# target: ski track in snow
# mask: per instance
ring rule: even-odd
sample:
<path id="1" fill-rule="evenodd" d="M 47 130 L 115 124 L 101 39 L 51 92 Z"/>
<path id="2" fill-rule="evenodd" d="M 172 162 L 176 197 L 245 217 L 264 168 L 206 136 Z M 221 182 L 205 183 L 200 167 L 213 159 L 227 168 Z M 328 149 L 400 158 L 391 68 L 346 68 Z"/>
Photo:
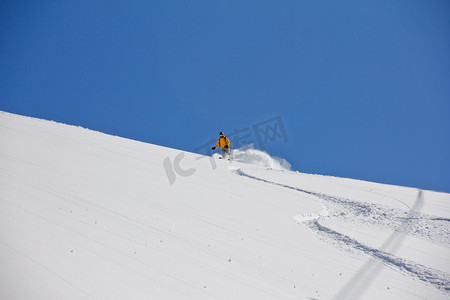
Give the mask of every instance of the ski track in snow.
<path id="1" fill-rule="evenodd" d="M 409 261 L 385 251 L 389 248 L 394 253 L 392 244 L 396 244 L 398 248 L 402 241 L 410 234 L 427 240 L 436 241 L 446 246 L 450 245 L 450 234 L 447 223 L 449 219 L 426 215 L 420 213 L 420 208 L 423 203 L 422 190 L 418 191 L 417 199 L 412 208 L 408 211 L 395 208 L 385 207 L 380 205 L 354 201 L 342 198 L 314 192 L 256 177 L 237 169 L 233 172 L 239 175 L 270 184 L 279 186 L 318 197 L 327 210 L 316 214 L 294 216 L 295 220 L 306 225 L 324 239 L 346 251 L 363 253 L 371 257 L 376 261 L 369 261 L 363 268 L 371 269 L 371 274 L 378 273 L 373 266 L 379 262 L 421 280 L 448 294 L 450 293 L 450 274 L 424 266 L 413 261 Z M 341 219 L 352 223 L 367 224 L 385 229 L 395 228 L 395 232 L 387 239 L 379 249 L 370 247 L 346 235 L 320 224 L 322 219 Z M 350 284 L 361 290 L 364 285 L 358 282 L 363 277 L 357 274 Z M 350 286 L 345 286 L 336 298 L 342 298 L 349 293 Z"/>

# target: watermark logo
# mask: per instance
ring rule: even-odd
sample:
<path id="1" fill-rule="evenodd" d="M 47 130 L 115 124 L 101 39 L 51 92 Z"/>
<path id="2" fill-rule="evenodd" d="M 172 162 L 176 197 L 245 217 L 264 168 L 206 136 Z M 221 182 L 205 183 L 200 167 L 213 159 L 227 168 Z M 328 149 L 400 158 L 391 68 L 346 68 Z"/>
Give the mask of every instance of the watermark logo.
<path id="1" fill-rule="evenodd" d="M 253 126 L 254 131 L 258 141 L 260 149 L 264 150 L 266 145 L 268 141 L 274 141 L 278 138 L 282 139 L 286 144 L 288 141 L 288 137 L 284 126 L 280 116 L 268 120 L 260 123 Z"/>
<path id="2" fill-rule="evenodd" d="M 170 185 L 174 184 L 176 180 L 177 175 L 183 177 L 188 177 L 192 175 L 196 172 L 196 169 L 194 168 L 187 169 L 185 170 L 181 168 L 181 161 L 185 156 L 185 152 L 181 152 L 176 155 L 172 162 L 170 157 L 166 157 L 163 162 L 163 165 Z M 210 164 L 212 169 L 216 169 L 217 165 L 213 157 L 209 157 Z M 195 158 L 195 160 L 199 160 L 207 157 L 202 155 Z"/>
<path id="3" fill-rule="evenodd" d="M 166 157 L 163 162 L 163 165 L 165 169 L 169 182 L 170 186 L 174 183 L 176 179 L 176 175 L 182 176 L 183 177 L 187 177 L 193 175 L 196 171 L 196 169 L 192 168 L 191 169 L 183 170 L 181 167 L 181 160 L 184 158 L 185 154 L 183 151 L 176 156 L 175 157 L 173 161 L 173 165 L 169 157 Z"/>
<path id="4" fill-rule="evenodd" d="M 239 148 L 245 145 L 256 144 L 260 150 L 265 150 L 266 144 L 280 140 L 286 143 L 289 141 L 281 116 L 278 116 L 261 122 L 251 126 L 233 130 L 232 132 L 227 134 L 227 136 L 230 141 L 232 148 Z M 195 148 L 195 151 L 209 155 L 211 152 L 211 146 L 216 143 L 217 139 L 212 138 L 199 147 Z"/>
<path id="5" fill-rule="evenodd" d="M 254 142 L 256 138 L 258 147 L 262 150 L 265 150 L 265 145 L 276 140 L 283 140 L 286 144 L 288 141 L 288 137 L 284 126 L 281 117 L 278 116 L 256 124 L 240 129 L 236 129 L 227 136 L 230 141 L 232 148 L 239 148 L 245 145 L 255 144 Z M 177 176 L 188 177 L 192 175 L 196 172 L 196 168 L 192 168 L 185 170 L 181 168 L 181 162 L 185 155 L 185 152 L 181 152 L 173 158 L 173 163 L 170 157 L 166 157 L 163 162 L 164 168 L 170 185 L 175 183 Z M 215 145 L 217 139 L 212 138 L 194 150 L 197 152 L 203 153 L 207 156 L 202 155 L 194 159 L 197 160 L 208 158 L 212 169 L 216 169 L 217 165 L 215 159 L 211 157 L 211 147 Z"/>

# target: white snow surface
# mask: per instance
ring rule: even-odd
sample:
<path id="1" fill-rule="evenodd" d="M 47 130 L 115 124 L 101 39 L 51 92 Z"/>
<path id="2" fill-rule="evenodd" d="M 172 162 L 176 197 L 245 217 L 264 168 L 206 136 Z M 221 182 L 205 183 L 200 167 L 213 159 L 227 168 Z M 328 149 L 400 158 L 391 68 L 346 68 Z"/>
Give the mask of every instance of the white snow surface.
<path id="1" fill-rule="evenodd" d="M 289 165 L 255 149 L 234 151 L 234 161 L 223 160 L 108 135 L 73 126 L 0 112 L 0 299 L 365 299 L 450 299 L 450 194 L 376 183 L 289 171 Z"/>

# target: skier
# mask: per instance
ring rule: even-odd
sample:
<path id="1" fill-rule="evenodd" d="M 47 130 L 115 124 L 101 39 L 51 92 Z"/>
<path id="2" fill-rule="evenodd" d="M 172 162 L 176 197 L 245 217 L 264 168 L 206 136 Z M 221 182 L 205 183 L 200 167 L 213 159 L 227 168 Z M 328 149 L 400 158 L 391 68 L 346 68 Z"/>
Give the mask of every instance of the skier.
<path id="1" fill-rule="evenodd" d="M 224 158 L 230 154 L 230 142 L 227 137 L 224 136 L 223 132 L 220 132 L 219 135 L 220 136 L 217 142 L 213 148 L 212 146 L 212 150 L 214 150 L 220 146 L 222 153 L 222 158 Z"/>

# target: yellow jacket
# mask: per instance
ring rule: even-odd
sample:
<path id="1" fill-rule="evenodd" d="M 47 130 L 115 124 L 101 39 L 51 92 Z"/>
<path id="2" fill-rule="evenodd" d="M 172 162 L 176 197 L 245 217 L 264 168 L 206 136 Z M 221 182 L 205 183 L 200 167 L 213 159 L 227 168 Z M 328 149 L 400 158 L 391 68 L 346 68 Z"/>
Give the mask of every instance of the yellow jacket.
<path id="1" fill-rule="evenodd" d="M 219 138 L 215 146 L 215 148 L 221 147 L 221 151 L 222 150 L 226 147 L 225 146 L 229 147 L 230 145 L 230 141 L 224 136 L 223 136 Z"/>

